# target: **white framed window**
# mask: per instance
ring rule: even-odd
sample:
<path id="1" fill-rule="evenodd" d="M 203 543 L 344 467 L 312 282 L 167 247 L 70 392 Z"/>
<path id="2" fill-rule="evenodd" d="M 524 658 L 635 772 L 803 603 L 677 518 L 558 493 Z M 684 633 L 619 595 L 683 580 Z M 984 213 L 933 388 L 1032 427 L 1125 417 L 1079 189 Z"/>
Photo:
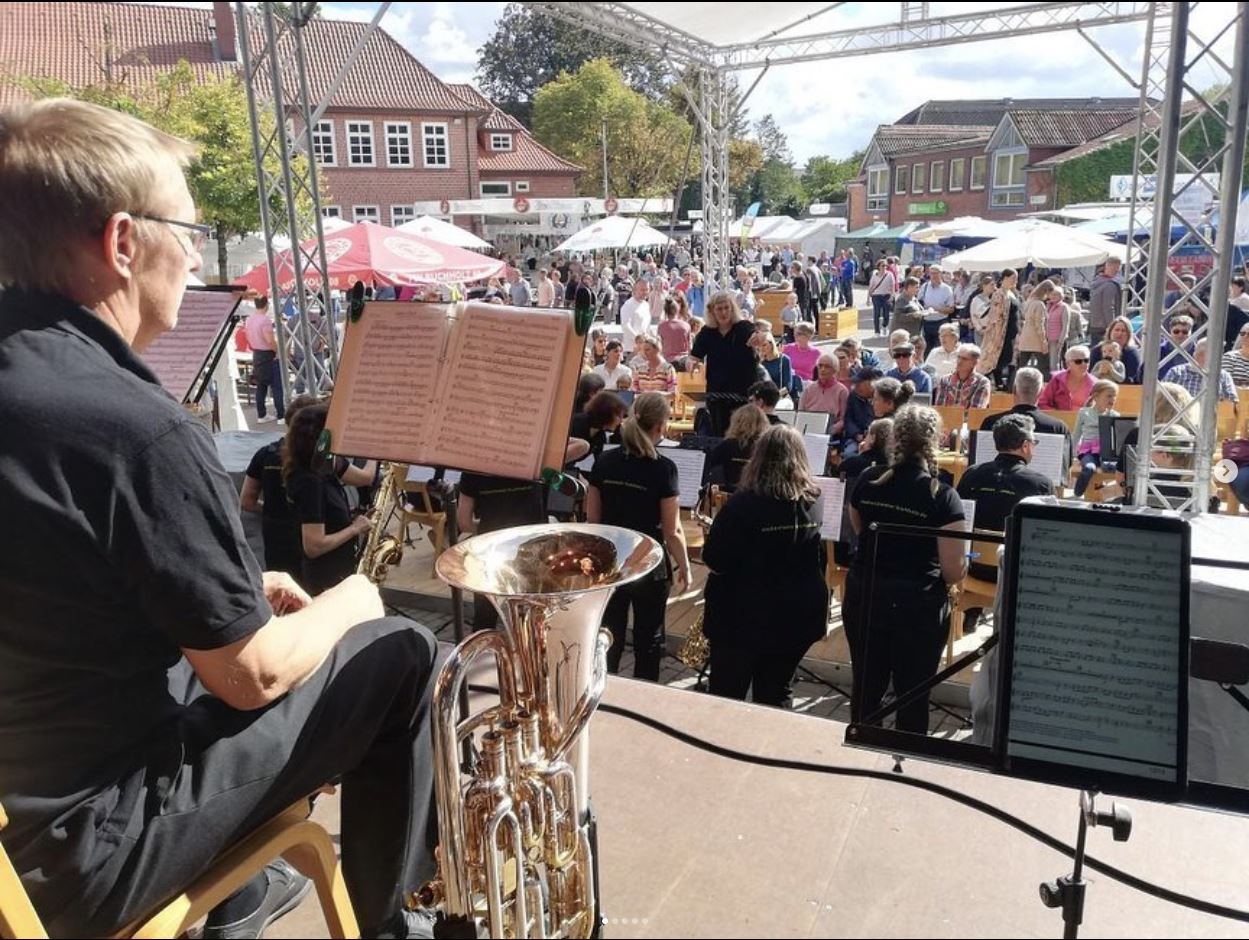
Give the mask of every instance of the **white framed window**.
<path id="1" fill-rule="evenodd" d="M 384 127 L 387 157 L 387 165 L 393 167 L 413 167 L 411 123 L 405 122 L 385 122 Z"/>
<path id="2" fill-rule="evenodd" d="M 353 207 L 353 221 L 357 223 L 362 222 L 369 222 L 380 223 L 380 211 L 378 205 L 358 205 Z"/>
<path id="3" fill-rule="evenodd" d="M 984 190 L 986 185 L 986 167 L 987 157 L 982 155 L 971 158 L 969 186 L 969 190 Z"/>
<path id="4" fill-rule="evenodd" d="M 888 186 L 888 165 L 879 165 L 867 168 L 867 210 L 872 211 L 887 209 L 889 199 Z"/>
<path id="5" fill-rule="evenodd" d="M 903 166 L 899 166 L 895 168 L 895 178 L 894 193 L 897 195 L 903 195 L 907 193 L 908 168 Z"/>
<path id="6" fill-rule="evenodd" d="M 484 181 L 480 183 L 480 193 L 482 197 L 507 196 L 511 195 L 511 183 L 507 181 L 500 181 L 490 182 Z"/>
<path id="7" fill-rule="evenodd" d="M 371 121 L 358 122 L 350 120 L 347 124 L 347 138 L 349 159 L 348 163 L 352 166 L 376 166 L 373 139 L 373 126 Z"/>
<path id="8" fill-rule="evenodd" d="M 514 183 L 515 192 L 520 193 L 526 193 L 530 192 L 530 182 L 526 180 L 521 180 Z"/>
<path id="9" fill-rule="evenodd" d="M 391 223 L 392 227 L 397 227 L 402 224 L 413 220 L 417 217 L 414 206 L 410 205 L 391 205 Z"/>
<path id="10" fill-rule="evenodd" d="M 920 194 L 925 191 L 926 181 L 926 173 L 927 165 L 922 163 L 917 163 L 912 166 L 911 183 L 911 194 Z"/>
<path id="11" fill-rule="evenodd" d="M 931 163 L 930 170 L 929 190 L 933 193 L 939 193 L 944 191 L 945 185 L 945 175 L 946 165 L 944 161 L 935 161 Z"/>
<path id="12" fill-rule="evenodd" d="M 326 205 L 322 207 L 322 218 L 332 218 L 337 219 L 341 218 L 341 210 L 339 206 L 335 205 Z"/>
<path id="13" fill-rule="evenodd" d="M 492 133 L 490 136 L 490 148 L 494 151 L 509 151 L 513 150 L 512 137 L 511 133 Z"/>
<path id="14" fill-rule="evenodd" d="M 422 134 L 424 161 L 424 167 L 450 167 L 448 124 L 444 123 L 422 123 Z"/>
<path id="15" fill-rule="evenodd" d="M 1024 167 L 1028 158 L 1027 150 L 995 151 L 992 185 L 993 189 L 990 204 L 995 207 L 1023 206 L 1025 197 L 1025 180 Z"/>
<path id="16" fill-rule="evenodd" d="M 318 165 L 327 166 L 336 166 L 336 152 L 334 134 L 334 125 L 332 120 L 321 120 L 316 123 L 312 136 L 312 144 L 314 155 Z"/>
<path id="17" fill-rule="evenodd" d="M 960 191 L 964 188 L 965 158 L 958 158 L 950 160 L 948 188 L 950 192 L 956 192 Z"/>

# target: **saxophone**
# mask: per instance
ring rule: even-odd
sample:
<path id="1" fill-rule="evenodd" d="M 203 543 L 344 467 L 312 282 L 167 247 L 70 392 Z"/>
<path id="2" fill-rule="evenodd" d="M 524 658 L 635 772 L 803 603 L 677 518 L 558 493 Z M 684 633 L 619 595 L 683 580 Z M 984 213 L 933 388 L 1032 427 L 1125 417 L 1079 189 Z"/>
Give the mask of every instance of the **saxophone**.
<path id="1" fill-rule="evenodd" d="M 586 938 L 599 933 L 595 824 L 589 803 L 587 727 L 604 690 L 609 636 L 599 625 L 614 588 L 642 577 L 662 561 L 662 549 L 653 539 L 623 528 L 591 525 L 538 525 L 511 528 L 472 538 L 443 552 L 436 565 L 439 577 L 450 585 L 488 596 L 500 614 L 500 628 L 473 633 L 453 651 L 439 673 L 434 691 L 433 736 L 436 799 L 441 839 L 437 876 L 410 896 L 409 904 L 438 912 L 440 928 L 435 935 L 477 936 L 481 927 L 494 938 Z M 480 655 L 494 655 L 499 702 L 464 718 L 458 715 L 458 694 Z M 475 745 L 473 760 L 462 770 L 460 751 L 468 739 Z"/>
<path id="2" fill-rule="evenodd" d="M 365 575 L 372 582 L 380 585 L 384 580 L 389 569 L 401 561 L 404 547 L 401 536 L 388 534 L 386 530 L 397 508 L 402 508 L 403 487 L 408 471 L 407 464 L 383 463 L 381 481 L 374 501 L 372 522 L 364 548 L 359 557 L 357 573 Z"/>

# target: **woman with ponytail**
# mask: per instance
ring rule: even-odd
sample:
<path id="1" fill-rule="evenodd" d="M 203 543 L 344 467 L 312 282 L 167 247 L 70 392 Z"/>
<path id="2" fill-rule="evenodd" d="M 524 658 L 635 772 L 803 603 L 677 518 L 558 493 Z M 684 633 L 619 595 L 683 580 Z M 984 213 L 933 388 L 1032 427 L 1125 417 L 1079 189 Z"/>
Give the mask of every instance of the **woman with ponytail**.
<path id="1" fill-rule="evenodd" d="M 660 453 L 657 445 L 664 437 L 670 411 L 665 395 L 648 391 L 635 397 L 632 413 L 620 426 L 621 447 L 604 453 L 594 464 L 585 503 L 587 521 L 630 528 L 658 540 L 667 550 L 666 563 L 644 578 L 616 589 L 607 607 L 603 621 L 612 633 L 613 641 L 608 653 L 608 671 L 617 674 L 624 647 L 629 610 L 633 610 L 634 678 L 657 680 L 664 649 L 666 603 L 674 581 L 679 594 L 690 585 L 690 564 L 679 516 L 677 467 Z"/>
<path id="2" fill-rule="evenodd" d="M 850 497 L 849 518 L 860 543 L 848 575 L 843 617 L 851 652 L 853 677 L 852 722 L 862 721 L 877 710 L 892 680 L 895 695 L 903 696 L 935 674 L 948 631 L 948 587 L 961 581 L 966 571 L 967 543 L 961 539 L 878 534 L 870 528 L 875 523 L 958 530 L 963 529 L 963 504 L 953 488 L 938 479 L 936 457 L 942 429 L 939 414 L 930 407 L 910 405 L 894 414 L 892 453 L 889 465 L 865 470 Z M 929 696 L 925 694 L 897 711 L 895 723 L 898 730 L 927 734 Z"/>

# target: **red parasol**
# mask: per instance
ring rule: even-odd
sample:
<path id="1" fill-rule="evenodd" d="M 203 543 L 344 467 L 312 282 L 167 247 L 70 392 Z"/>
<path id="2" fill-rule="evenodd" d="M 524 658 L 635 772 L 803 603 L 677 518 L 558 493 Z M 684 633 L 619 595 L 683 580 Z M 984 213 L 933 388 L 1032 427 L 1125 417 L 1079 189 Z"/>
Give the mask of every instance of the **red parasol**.
<path id="1" fill-rule="evenodd" d="M 439 243 L 423 237 L 369 222 L 361 222 L 325 235 L 325 243 L 330 289 L 346 289 L 358 281 L 386 285 L 420 285 L 462 283 L 480 280 L 499 274 L 505 266 L 503 262 L 466 249 Z M 294 286 L 294 269 L 290 251 L 284 251 L 276 258 L 278 279 L 282 290 Z M 267 291 L 269 282 L 267 265 L 261 264 L 236 281 L 260 291 Z M 305 281 L 315 288 L 319 285 L 319 275 L 313 270 L 306 270 Z M 311 238 L 303 245 L 306 251 L 316 242 Z"/>

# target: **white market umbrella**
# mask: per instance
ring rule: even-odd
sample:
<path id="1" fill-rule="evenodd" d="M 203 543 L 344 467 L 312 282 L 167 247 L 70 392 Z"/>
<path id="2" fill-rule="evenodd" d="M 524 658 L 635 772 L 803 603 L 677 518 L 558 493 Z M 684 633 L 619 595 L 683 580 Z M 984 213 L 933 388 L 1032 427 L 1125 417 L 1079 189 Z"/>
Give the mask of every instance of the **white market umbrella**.
<path id="1" fill-rule="evenodd" d="M 1039 220 L 1013 223 L 1014 231 L 966 250 L 949 255 L 942 259 L 942 267 L 959 268 L 981 272 L 1031 264 L 1041 267 L 1084 267 L 1102 263 L 1109 257 L 1125 258 L 1126 246 L 1094 234 Z"/>
<path id="2" fill-rule="evenodd" d="M 580 230 L 555 248 L 559 252 L 569 252 L 620 249 L 664 245 L 669 242 L 668 236 L 639 219 L 609 215 Z"/>
<path id="3" fill-rule="evenodd" d="M 1002 224 L 974 216 L 955 217 L 947 222 L 937 222 L 916 230 L 908 237 L 910 241 L 925 244 L 935 244 L 944 239 L 956 236 L 964 238 L 983 238 L 988 239 L 998 237 L 1007 233 L 1009 229 Z"/>
<path id="4" fill-rule="evenodd" d="M 469 231 L 436 217 L 424 215 L 396 227 L 397 231 L 414 233 L 429 240 L 452 246 L 480 250 L 493 250 L 493 245 Z"/>

